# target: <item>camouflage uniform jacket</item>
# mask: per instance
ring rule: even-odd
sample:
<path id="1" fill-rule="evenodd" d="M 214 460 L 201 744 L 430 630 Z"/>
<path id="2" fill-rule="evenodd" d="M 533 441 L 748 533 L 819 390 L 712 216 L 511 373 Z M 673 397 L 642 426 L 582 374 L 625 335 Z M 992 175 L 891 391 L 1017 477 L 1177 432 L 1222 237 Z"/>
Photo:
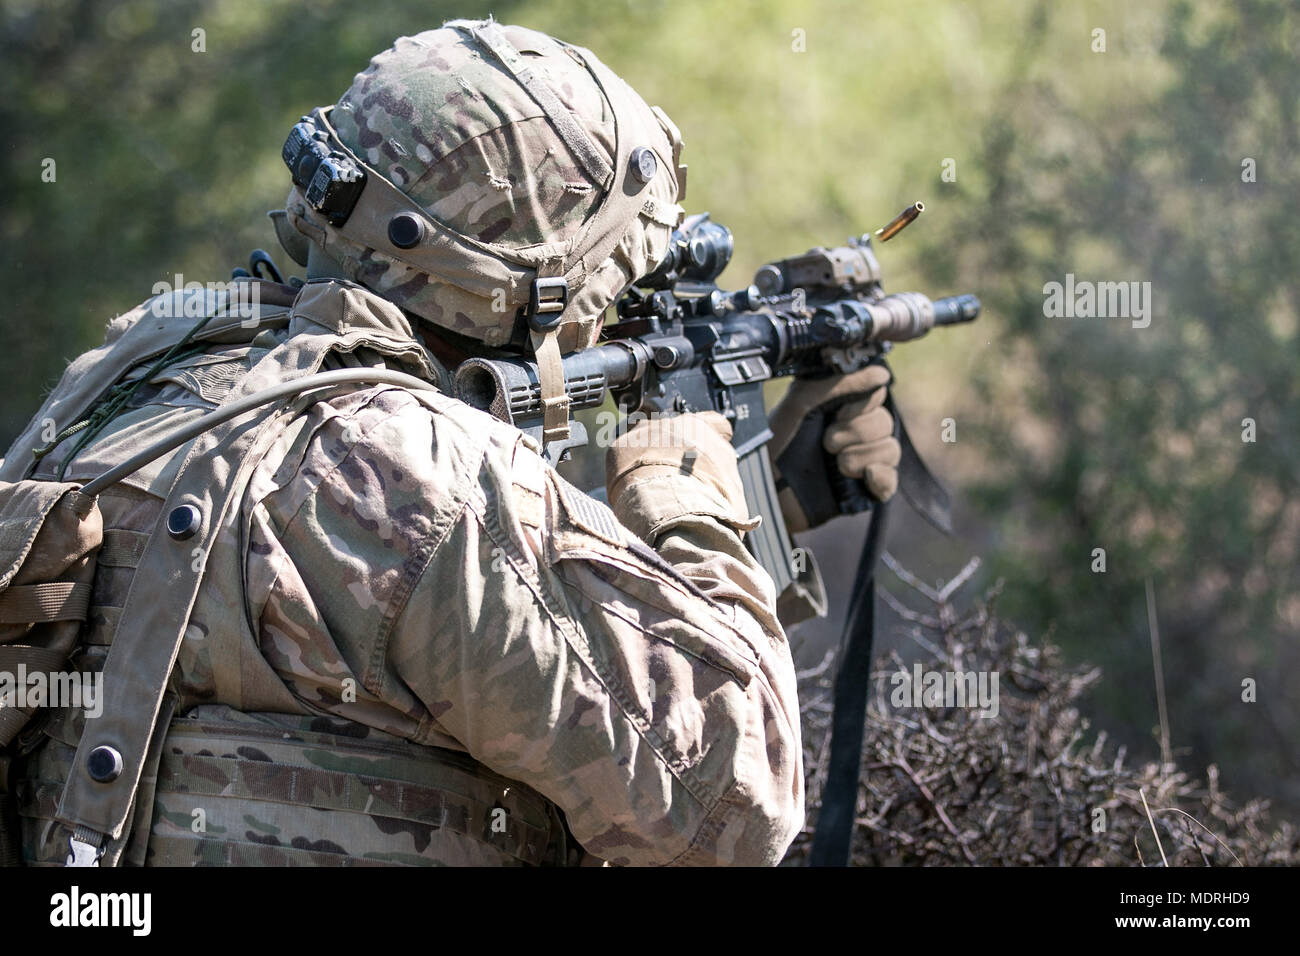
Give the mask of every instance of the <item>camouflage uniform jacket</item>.
<path id="1" fill-rule="evenodd" d="M 626 529 L 631 516 L 584 495 L 545 464 L 521 432 L 438 392 L 426 406 L 400 387 L 362 386 L 305 405 L 258 463 L 237 496 L 237 516 L 216 540 L 172 677 L 179 704 L 161 773 L 151 841 L 186 838 L 196 861 L 329 862 L 332 851 L 380 862 L 511 862 L 456 836 L 446 819 L 396 812 L 387 820 L 372 788 L 360 828 L 322 835 L 328 824 L 266 806 L 264 817 L 236 805 L 220 823 L 226 847 L 216 856 L 189 832 L 195 801 L 164 790 L 201 791 L 209 771 L 167 761 L 213 749 L 183 746 L 186 722 L 209 720 L 216 735 L 255 722 L 270 741 L 287 728 L 322 749 L 364 738 L 412 746 L 417 759 L 469 768 L 492 785 L 469 796 L 479 815 L 492 812 L 492 794 L 514 790 L 561 809 L 569 831 L 589 854 L 620 865 L 775 865 L 803 823 L 803 779 L 795 673 L 769 579 L 742 545 L 735 518 L 691 475 L 676 480 L 684 518 L 650 547 Z M 305 329 L 339 336 L 325 367 L 381 363 L 431 379 L 440 373 L 400 309 L 350 282 L 317 281 L 268 308 L 242 342 L 222 341 L 156 375 L 67 470 L 68 481 L 92 478 L 183 421 L 209 410 L 255 365 L 277 361 L 284 343 Z M 115 554 L 153 527 L 175 467 L 175 457 L 150 465 L 100 497 Z M 97 574 L 88 655 L 104 652 L 131 581 L 130 561 L 104 555 Z M 46 820 L 38 805 L 79 730 L 76 715 L 45 732 L 64 741 L 64 757 L 47 757 L 24 813 Z M 111 324 L 105 354 L 133 323 L 150 321 L 149 302 Z M 257 752 L 262 768 L 279 760 L 271 747 Z M 62 447 L 35 474 L 51 475 Z M 298 756 L 285 761 L 324 766 L 328 760 Z M 295 800 L 314 807 L 335 805 L 300 795 Z M 8 460 L 30 453 L 16 444 Z"/>

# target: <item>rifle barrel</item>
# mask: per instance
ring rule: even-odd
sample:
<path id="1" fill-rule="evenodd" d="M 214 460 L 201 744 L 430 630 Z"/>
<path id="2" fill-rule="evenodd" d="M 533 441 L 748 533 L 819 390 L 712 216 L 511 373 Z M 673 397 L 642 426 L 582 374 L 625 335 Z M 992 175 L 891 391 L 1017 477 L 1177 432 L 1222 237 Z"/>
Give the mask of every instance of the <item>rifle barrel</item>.
<path id="1" fill-rule="evenodd" d="M 959 295 L 931 301 L 920 293 L 904 292 L 869 301 L 848 298 L 817 307 L 815 314 L 836 313 L 824 326 L 802 314 L 788 313 L 779 307 L 744 310 L 702 320 L 724 326 L 719 356 L 725 360 L 742 360 L 747 355 L 762 359 L 772 368 L 787 367 L 790 362 L 816 361 L 826 347 L 841 348 L 882 341 L 905 342 L 922 336 L 936 326 L 969 322 L 978 316 L 981 304 L 975 295 Z M 689 331 L 649 342 L 633 337 L 618 339 L 563 357 L 564 377 L 572 411 L 601 405 L 608 391 L 628 388 L 652 370 L 659 374 L 704 363 L 709 359 L 691 343 Z M 455 372 L 455 394 L 461 401 L 515 424 L 537 418 L 542 412 L 540 378 L 536 363 L 532 358 L 475 358 L 464 361 Z"/>

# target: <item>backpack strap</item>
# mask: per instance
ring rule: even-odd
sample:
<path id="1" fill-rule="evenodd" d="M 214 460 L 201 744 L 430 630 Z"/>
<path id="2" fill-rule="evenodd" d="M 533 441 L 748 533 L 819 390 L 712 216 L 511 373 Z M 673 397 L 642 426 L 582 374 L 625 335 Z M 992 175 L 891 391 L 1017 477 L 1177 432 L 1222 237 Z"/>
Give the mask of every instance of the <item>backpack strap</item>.
<path id="1" fill-rule="evenodd" d="M 360 383 L 392 384 L 407 388 L 426 405 L 433 385 L 417 377 L 386 369 L 361 368 L 314 372 L 337 341 L 333 335 L 305 335 L 303 343 L 293 345 L 287 362 L 258 373 L 260 366 L 251 371 L 230 401 L 154 444 L 83 487 L 83 492 L 96 493 L 181 444 L 193 440 L 139 563 L 104 670 L 104 711 L 100 718 L 86 725 L 59 803 L 57 819 L 74 830 L 67 865 L 114 864 L 121 853 L 166 690 L 204 573 L 210 548 L 229 523 L 231 502 L 269 446 L 293 417 L 292 403 L 259 416 L 258 409 L 289 396 Z"/>
<path id="2" fill-rule="evenodd" d="M 0 482 L 0 669 L 15 696 L 0 700 L 0 866 L 21 865 L 19 809 L 10 777 L 20 746 L 11 746 L 43 705 L 26 699 L 19 689 L 27 689 L 30 674 L 62 672 L 76 646 L 88 604 L 95 564 L 93 556 L 102 543 L 102 519 L 92 498 L 82 495 L 76 485 L 41 481 L 24 481 L 15 483 Z"/>

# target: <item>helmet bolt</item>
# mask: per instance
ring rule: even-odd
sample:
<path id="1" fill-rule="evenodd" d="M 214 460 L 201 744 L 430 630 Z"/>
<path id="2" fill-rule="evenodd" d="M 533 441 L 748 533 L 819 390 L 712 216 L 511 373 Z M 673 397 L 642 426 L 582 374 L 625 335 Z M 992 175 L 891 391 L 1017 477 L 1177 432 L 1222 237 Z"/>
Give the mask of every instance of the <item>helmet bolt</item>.
<path id="1" fill-rule="evenodd" d="M 393 217 L 390 221 L 388 227 L 388 237 L 395 247 L 403 249 L 409 249 L 418 245 L 424 237 L 425 229 L 423 221 L 410 213 L 404 212 Z"/>
<path id="2" fill-rule="evenodd" d="M 642 146 L 634 149 L 630 157 L 631 172 L 634 177 L 643 184 L 647 184 L 653 179 L 657 172 L 658 163 L 654 153 L 649 147 Z"/>

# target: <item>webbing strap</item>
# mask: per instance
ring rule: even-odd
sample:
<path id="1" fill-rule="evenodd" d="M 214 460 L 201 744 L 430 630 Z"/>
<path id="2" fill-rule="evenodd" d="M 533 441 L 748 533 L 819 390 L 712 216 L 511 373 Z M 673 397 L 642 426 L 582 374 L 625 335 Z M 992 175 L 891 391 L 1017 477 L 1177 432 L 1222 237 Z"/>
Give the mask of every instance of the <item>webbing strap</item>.
<path id="1" fill-rule="evenodd" d="M 105 529 L 103 537 L 103 543 L 97 555 L 97 565 L 103 567 L 121 567 L 131 569 L 136 568 L 151 536 L 146 532 L 134 531 L 126 529 Z"/>
<path id="2" fill-rule="evenodd" d="M 263 802 L 296 805 L 309 793 L 312 809 L 370 816 L 380 819 L 430 825 L 486 842 L 523 863 L 537 865 L 544 863 L 550 834 L 511 811 L 499 814 L 498 831 L 493 829 L 493 805 L 447 788 L 384 777 L 312 767 L 289 766 L 269 761 L 186 752 L 183 756 L 164 755 L 158 775 L 157 793 L 178 792 L 220 800 Z M 183 847 L 192 859 L 195 842 L 187 840 Z M 155 856 L 154 865 L 170 865 Z"/>
<path id="3" fill-rule="evenodd" d="M 24 644 L 0 644 L 0 670 L 10 675 L 27 675 L 27 685 L 31 683 L 31 675 L 43 674 L 48 683 L 52 679 L 50 675 L 56 674 L 68 666 L 68 654 L 57 650 Z M 9 706 L 7 701 L 0 700 L 0 747 L 7 747 L 41 706 L 39 702 Z M 47 682 L 47 696 L 50 688 Z"/>
<path id="4" fill-rule="evenodd" d="M 453 21 L 450 25 L 468 31 L 482 44 L 490 50 L 544 112 L 565 144 L 592 178 L 606 191 L 613 183 L 613 171 L 569 110 L 542 76 L 533 68 L 513 45 L 496 22 L 469 24 L 462 21 Z"/>
<path id="5" fill-rule="evenodd" d="M 84 620 L 87 614 L 91 592 L 90 584 L 85 583 L 63 582 L 48 582 L 38 584 L 10 586 L 0 594 L 0 624 L 27 623 L 31 624 L 65 620 Z"/>
<path id="6" fill-rule="evenodd" d="M 0 747 L 7 746 L 27 724 L 34 711 L 30 708 L 8 707 L 0 707 Z"/>
<path id="7" fill-rule="evenodd" d="M 385 369 L 349 369 L 313 374 L 338 340 L 336 333 L 297 335 L 280 347 L 286 350 L 283 363 L 259 363 L 232 392 L 226 404 L 199 419 L 213 427 L 193 439 L 136 571 L 104 669 L 104 713 L 83 734 L 59 804 L 58 819 L 64 824 L 118 841 L 128 821 L 163 699 L 214 542 L 237 490 L 278 435 L 286 414 L 283 406 L 263 416 L 259 407 L 294 390 L 302 391 L 344 381 L 402 381 L 426 391 L 434 387 L 425 381 Z M 94 780 L 87 769 L 90 752 L 105 746 L 120 755 L 122 770 L 110 783 Z M 195 507 L 199 518 L 196 532 L 179 541 L 167 532 L 168 514 L 182 503 Z M 173 434 L 146 449 L 157 457 L 177 444 Z M 118 466 L 85 487 L 121 478 Z M 116 842 L 106 861 L 113 863 L 121 844 Z M 138 454 L 130 460 L 138 468 L 145 463 Z"/>
<path id="8" fill-rule="evenodd" d="M 543 441 L 547 443 L 558 440 L 566 440 L 570 435 L 569 414 L 569 400 L 566 387 L 562 360 L 556 332 L 531 332 L 530 336 L 537 360 L 543 415 Z"/>
<path id="9" fill-rule="evenodd" d="M 646 197 L 641 205 L 640 216 L 669 228 L 675 228 L 681 220 L 682 209 L 679 205 L 656 201 L 653 197 Z"/>
<path id="10" fill-rule="evenodd" d="M 20 666 L 24 666 L 29 673 L 38 672 L 48 674 L 61 671 L 68 661 L 68 654 L 38 646 L 5 644 L 0 646 L 0 671 L 10 674 L 15 674 Z"/>

